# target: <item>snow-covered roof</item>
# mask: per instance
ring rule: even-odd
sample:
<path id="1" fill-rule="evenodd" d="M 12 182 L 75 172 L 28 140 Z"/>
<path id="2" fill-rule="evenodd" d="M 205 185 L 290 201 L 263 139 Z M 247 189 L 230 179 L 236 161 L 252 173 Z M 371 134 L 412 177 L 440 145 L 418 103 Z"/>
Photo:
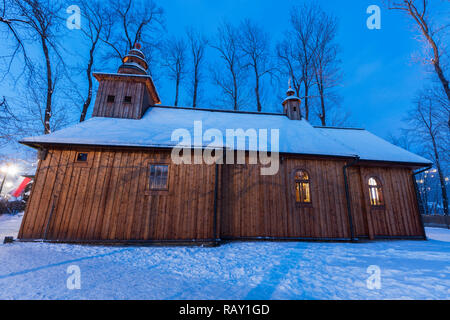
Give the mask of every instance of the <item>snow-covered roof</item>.
<path id="1" fill-rule="evenodd" d="M 259 133 L 259 129 L 268 129 L 268 151 L 273 150 L 271 143 L 271 129 L 279 129 L 279 152 L 283 153 L 348 157 L 358 156 L 364 160 L 389 161 L 428 164 L 428 160 L 393 145 L 364 130 L 333 129 L 315 128 L 305 120 L 291 120 L 284 115 L 277 114 L 238 113 L 233 112 L 154 106 L 149 108 L 141 120 L 95 117 L 83 122 L 47 135 L 25 138 L 22 142 L 26 144 L 59 144 L 82 145 L 138 147 L 152 147 L 171 148 L 178 144 L 178 141 L 172 141 L 172 133 L 177 129 L 185 129 L 191 134 L 193 147 L 210 147 L 225 146 L 220 143 L 211 144 L 208 140 L 194 141 L 194 122 L 201 121 L 203 134 L 207 129 L 218 129 L 225 138 L 227 129 L 244 129 L 242 130 L 254 129 Z M 246 141 L 245 150 L 254 150 Z M 238 149 L 236 141 L 233 149 Z"/>
<path id="2" fill-rule="evenodd" d="M 424 158 L 406 150 L 390 143 L 366 130 L 361 129 L 341 128 L 336 128 L 316 127 L 316 129 L 329 138 L 343 145 L 349 149 L 355 151 L 362 160 L 399 162 L 403 162 L 427 164 L 431 164 L 432 162 Z"/>

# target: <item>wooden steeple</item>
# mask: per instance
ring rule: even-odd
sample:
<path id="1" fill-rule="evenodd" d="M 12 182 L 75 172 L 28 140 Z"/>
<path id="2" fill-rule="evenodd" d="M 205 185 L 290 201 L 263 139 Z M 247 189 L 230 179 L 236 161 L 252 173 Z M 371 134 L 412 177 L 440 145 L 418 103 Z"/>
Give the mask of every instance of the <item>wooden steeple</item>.
<path id="1" fill-rule="evenodd" d="M 287 97 L 282 103 L 284 112 L 288 117 L 289 119 L 294 120 L 301 120 L 302 118 L 301 112 L 300 110 L 301 100 L 295 94 L 295 92 L 289 84 L 289 88 L 287 91 Z"/>
<path id="2" fill-rule="evenodd" d="M 99 88 L 97 94 L 92 117 L 106 117 L 136 119 L 141 119 L 149 106 L 160 103 L 160 99 L 151 76 L 147 72 L 148 68 L 148 64 L 145 59 L 145 55 L 140 50 L 140 45 L 136 44 L 122 60 L 122 64 L 119 68 L 117 73 L 93 73 L 94 77 L 99 81 Z"/>

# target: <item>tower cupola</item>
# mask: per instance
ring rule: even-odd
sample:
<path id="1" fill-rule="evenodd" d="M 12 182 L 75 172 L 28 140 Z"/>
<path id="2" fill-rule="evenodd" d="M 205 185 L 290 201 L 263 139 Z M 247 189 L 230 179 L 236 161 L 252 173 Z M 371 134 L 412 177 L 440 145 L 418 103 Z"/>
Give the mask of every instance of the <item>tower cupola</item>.
<path id="1" fill-rule="evenodd" d="M 134 119 L 141 119 L 150 106 L 160 103 L 160 99 L 152 78 L 147 72 L 148 66 L 145 56 L 140 49 L 140 45 L 136 44 L 123 59 L 117 73 L 101 73 L 97 72 L 92 75 L 99 81 L 99 86 L 92 116 L 95 117 L 105 117 Z"/>
<path id="2" fill-rule="evenodd" d="M 146 62 L 145 56 L 141 50 L 141 46 L 138 42 L 129 52 L 122 60 L 122 64 L 119 68 L 118 73 L 127 74 L 138 74 L 147 75 L 148 65 L 147 60 Z"/>
<path id="3" fill-rule="evenodd" d="M 287 94 L 287 98 L 282 102 L 283 108 L 284 113 L 288 116 L 289 119 L 294 120 L 300 120 L 302 119 L 300 107 L 301 103 L 301 99 L 296 96 L 296 93 L 294 89 L 293 90 L 290 84 L 289 88 L 286 93 Z"/>

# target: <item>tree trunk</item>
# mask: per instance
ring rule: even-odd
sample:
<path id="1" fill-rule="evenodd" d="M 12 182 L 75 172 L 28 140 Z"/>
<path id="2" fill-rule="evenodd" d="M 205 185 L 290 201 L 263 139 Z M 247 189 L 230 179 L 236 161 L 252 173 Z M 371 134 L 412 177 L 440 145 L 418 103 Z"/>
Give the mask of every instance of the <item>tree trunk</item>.
<path id="1" fill-rule="evenodd" d="M 51 132 L 50 123 L 50 119 L 52 115 L 52 99 L 53 89 L 52 74 L 51 65 L 48 47 L 46 42 L 46 38 L 43 36 L 41 36 L 41 42 L 43 51 L 46 61 L 47 88 L 46 106 L 45 110 L 44 119 L 44 134 L 48 134 Z"/>
<path id="2" fill-rule="evenodd" d="M 88 80 L 88 94 L 83 106 L 80 118 L 80 122 L 86 121 L 85 120 L 88 109 L 91 103 L 92 98 L 92 94 L 93 84 L 91 72 L 92 72 L 92 68 L 94 61 L 94 53 L 99 37 L 99 33 L 98 33 L 96 38 L 91 47 L 90 52 L 88 66 L 86 72 L 86 73 Z"/>
<path id="3" fill-rule="evenodd" d="M 194 79 L 193 96 L 193 101 L 192 105 L 194 109 L 197 105 L 197 100 L 198 82 L 198 71 L 196 66 L 194 73 Z"/>
<path id="4" fill-rule="evenodd" d="M 257 67 L 255 65 L 255 92 L 257 104 L 257 111 L 260 112 L 262 111 L 261 101 L 260 100 L 260 86 L 259 82 L 260 76 L 259 76 Z"/>
<path id="5" fill-rule="evenodd" d="M 233 73 L 233 90 L 234 88 L 233 96 L 234 110 L 237 111 L 238 109 L 238 100 L 237 85 L 237 81 L 235 73 Z"/>
<path id="6" fill-rule="evenodd" d="M 176 79 L 176 90 L 175 99 L 174 106 L 177 106 L 178 104 L 179 88 L 180 80 L 180 76 L 181 75 L 177 74 Z"/>
<path id="7" fill-rule="evenodd" d="M 320 91 L 321 107 L 321 115 L 319 116 L 321 121 L 322 126 L 326 126 L 326 113 L 324 100 L 323 91 Z"/>
<path id="8" fill-rule="evenodd" d="M 320 75 L 316 76 L 317 85 L 320 97 L 321 103 L 321 113 L 319 116 L 322 126 L 326 126 L 326 111 L 324 97 L 324 90 L 323 79 Z"/>
<path id="9" fill-rule="evenodd" d="M 80 118 L 80 122 L 81 122 L 85 121 L 86 115 L 92 99 L 92 91 L 93 83 L 91 73 L 93 63 L 93 59 L 92 50 L 91 53 L 89 63 L 86 71 L 88 80 L 88 94 L 86 99 L 83 105 L 81 114 Z"/>
<path id="10" fill-rule="evenodd" d="M 308 99 L 309 89 L 308 85 L 307 80 L 304 80 L 305 94 L 305 99 L 304 97 L 305 103 L 305 118 L 308 122 L 309 116 L 309 110 Z"/>
<path id="11" fill-rule="evenodd" d="M 447 216 L 449 215 L 448 204 L 448 199 L 446 189 L 444 176 L 442 171 L 441 168 L 440 160 L 436 143 L 434 136 L 432 134 L 431 139 L 432 137 L 433 150 L 435 155 L 436 165 L 440 181 L 441 191 L 442 195 L 443 203 L 444 214 Z"/>

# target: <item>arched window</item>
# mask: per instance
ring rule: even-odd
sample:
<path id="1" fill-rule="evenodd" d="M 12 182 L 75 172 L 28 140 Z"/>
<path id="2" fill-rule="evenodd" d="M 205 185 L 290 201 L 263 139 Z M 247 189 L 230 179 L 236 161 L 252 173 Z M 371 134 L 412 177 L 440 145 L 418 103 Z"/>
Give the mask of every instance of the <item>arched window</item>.
<path id="1" fill-rule="evenodd" d="M 311 204 L 310 182 L 309 174 L 306 171 L 302 170 L 297 170 L 295 176 L 295 181 L 296 203 L 299 204 Z"/>
<path id="2" fill-rule="evenodd" d="M 373 177 L 372 177 L 368 179 L 369 190 L 370 200 L 371 206 L 383 206 L 384 204 L 384 200 L 383 195 L 382 186 L 380 182 L 377 178 Z"/>

